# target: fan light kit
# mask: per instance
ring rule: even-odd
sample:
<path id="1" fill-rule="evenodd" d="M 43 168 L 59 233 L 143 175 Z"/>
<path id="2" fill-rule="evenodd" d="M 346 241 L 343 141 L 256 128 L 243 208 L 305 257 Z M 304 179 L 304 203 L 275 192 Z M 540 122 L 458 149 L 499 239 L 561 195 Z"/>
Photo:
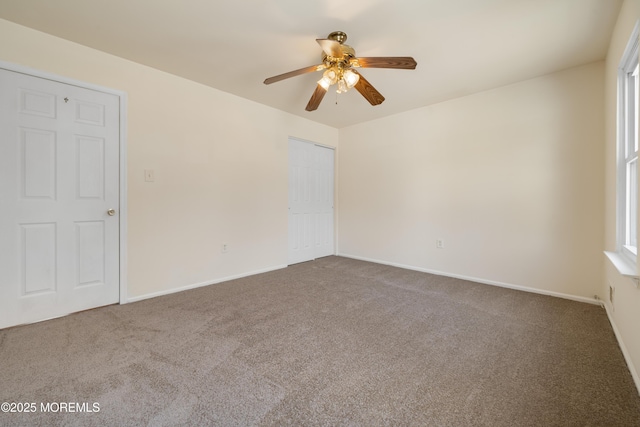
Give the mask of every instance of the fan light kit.
<path id="1" fill-rule="evenodd" d="M 264 84 L 271 84 L 295 76 L 312 72 L 324 70 L 322 78 L 317 82 L 317 86 L 306 107 L 307 112 L 316 110 L 331 85 L 337 85 L 337 93 L 343 93 L 354 87 L 372 105 L 380 105 L 385 99 L 355 68 L 378 68 L 415 69 L 417 65 L 416 61 L 411 57 L 366 57 L 356 58 L 354 48 L 343 43 L 347 40 L 347 34 L 338 30 L 329 34 L 327 39 L 315 39 L 323 51 L 321 64 L 292 71 L 265 79 Z"/>
<path id="2" fill-rule="evenodd" d="M 328 90 L 329 86 L 338 83 L 337 93 L 342 93 L 352 88 L 358 81 L 360 77 L 356 72 L 350 69 L 344 70 L 336 66 L 335 66 L 323 72 L 323 76 L 317 83 L 320 85 L 326 90 Z"/>

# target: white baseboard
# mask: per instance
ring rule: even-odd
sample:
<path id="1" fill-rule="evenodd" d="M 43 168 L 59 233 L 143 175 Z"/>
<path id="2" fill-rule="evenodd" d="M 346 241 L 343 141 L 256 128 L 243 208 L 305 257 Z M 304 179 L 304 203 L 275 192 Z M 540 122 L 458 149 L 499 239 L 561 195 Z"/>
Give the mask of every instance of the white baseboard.
<path id="1" fill-rule="evenodd" d="M 287 267 L 287 265 L 280 265 L 253 271 L 211 280 L 207 281 L 171 289 L 155 292 L 133 297 L 129 297 L 126 302 L 130 303 L 152 298 L 171 294 L 197 288 L 220 283 L 232 280 L 281 269 Z"/>
<path id="2" fill-rule="evenodd" d="M 408 265 L 390 262 L 341 253 L 337 255 L 339 256 L 385 265 L 416 271 L 464 280 L 495 286 L 517 290 L 533 293 L 556 297 L 592 304 L 600 304 L 600 302 L 594 298 L 584 297 L 544 290 L 517 285 L 494 281 L 473 277 L 444 272 Z"/>
<path id="3" fill-rule="evenodd" d="M 620 348 L 622 352 L 628 368 L 631 374 L 634 381 L 639 394 L 640 396 L 640 377 L 634 365 L 630 355 L 626 347 L 612 315 L 609 304 L 602 302 L 607 314 L 609 321 L 611 325 Z"/>

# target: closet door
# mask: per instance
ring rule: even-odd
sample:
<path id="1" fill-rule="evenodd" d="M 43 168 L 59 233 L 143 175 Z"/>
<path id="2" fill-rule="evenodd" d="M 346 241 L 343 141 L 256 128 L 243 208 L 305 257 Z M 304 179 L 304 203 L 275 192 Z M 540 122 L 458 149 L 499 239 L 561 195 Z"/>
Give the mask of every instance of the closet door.
<path id="1" fill-rule="evenodd" d="M 315 223 L 314 256 L 317 258 L 335 254 L 334 247 L 334 150 L 332 149 L 320 146 L 314 146 L 315 162 L 314 168 L 315 182 Z"/>
<path id="2" fill-rule="evenodd" d="M 294 139 L 289 139 L 289 236 L 288 265 L 307 261 L 334 253 L 334 211 L 333 197 L 334 175 L 334 150 Z"/>

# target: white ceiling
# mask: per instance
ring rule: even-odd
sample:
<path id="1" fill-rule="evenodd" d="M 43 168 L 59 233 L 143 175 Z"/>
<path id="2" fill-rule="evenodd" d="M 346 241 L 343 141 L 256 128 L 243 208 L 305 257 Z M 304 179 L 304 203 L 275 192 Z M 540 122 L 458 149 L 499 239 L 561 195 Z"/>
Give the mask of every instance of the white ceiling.
<path id="1" fill-rule="evenodd" d="M 212 0 L 0 0 L 0 18 L 11 21 L 196 81 L 223 91 L 338 128 L 366 121 L 583 64 L 603 60 L 622 0 Z M 348 34 L 347 44 L 355 48 L 357 56 L 413 56 L 418 64 L 416 70 L 362 69 L 362 74 L 387 98 L 383 104 L 373 107 L 355 90 L 339 95 L 330 90 L 316 112 L 304 110 L 320 76 L 318 72 L 300 76 L 266 86 L 262 83 L 265 78 L 321 62 L 321 49 L 314 40 L 340 29 Z"/>

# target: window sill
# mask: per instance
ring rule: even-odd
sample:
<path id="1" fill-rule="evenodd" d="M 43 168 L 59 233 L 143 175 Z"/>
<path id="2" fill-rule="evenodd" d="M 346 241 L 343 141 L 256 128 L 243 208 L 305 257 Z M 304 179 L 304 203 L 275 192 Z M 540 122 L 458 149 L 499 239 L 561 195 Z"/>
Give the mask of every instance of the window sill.
<path id="1" fill-rule="evenodd" d="M 605 251 L 604 253 L 610 261 L 616 268 L 620 274 L 633 280 L 637 288 L 639 284 L 640 277 L 638 273 L 636 265 L 629 260 L 624 256 L 617 252 L 613 252 Z"/>

